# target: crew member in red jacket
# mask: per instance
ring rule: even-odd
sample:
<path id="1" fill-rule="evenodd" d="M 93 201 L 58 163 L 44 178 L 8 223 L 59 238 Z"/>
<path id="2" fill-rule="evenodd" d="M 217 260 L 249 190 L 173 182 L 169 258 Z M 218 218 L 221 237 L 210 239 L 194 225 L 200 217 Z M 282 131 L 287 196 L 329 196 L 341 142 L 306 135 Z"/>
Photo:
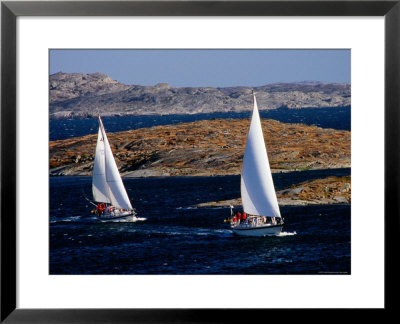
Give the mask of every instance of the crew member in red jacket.
<path id="1" fill-rule="evenodd" d="M 97 204 L 96 209 L 97 209 L 97 213 L 99 216 L 103 213 L 106 208 L 105 203 L 100 203 L 102 204 Z"/>

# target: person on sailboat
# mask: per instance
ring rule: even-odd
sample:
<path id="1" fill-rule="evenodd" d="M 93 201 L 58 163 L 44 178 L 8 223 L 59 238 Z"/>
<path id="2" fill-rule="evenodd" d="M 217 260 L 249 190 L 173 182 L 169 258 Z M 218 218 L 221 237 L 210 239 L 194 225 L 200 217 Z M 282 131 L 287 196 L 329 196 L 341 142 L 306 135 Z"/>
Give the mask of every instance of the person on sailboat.
<path id="1" fill-rule="evenodd" d="M 247 216 L 245 212 L 244 211 L 242 215 L 242 219 L 244 222 L 247 218 Z"/>
<path id="2" fill-rule="evenodd" d="M 102 207 L 101 209 L 101 204 L 100 203 L 96 205 L 96 211 L 99 216 L 101 213 Z"/>
<path id="3" fill-rule="evenodd" d="M 103 203 L 99 203 L 96 207 L 97 210 L 97 214 L 100 216 L 106 208 L 105 204 Z"/>

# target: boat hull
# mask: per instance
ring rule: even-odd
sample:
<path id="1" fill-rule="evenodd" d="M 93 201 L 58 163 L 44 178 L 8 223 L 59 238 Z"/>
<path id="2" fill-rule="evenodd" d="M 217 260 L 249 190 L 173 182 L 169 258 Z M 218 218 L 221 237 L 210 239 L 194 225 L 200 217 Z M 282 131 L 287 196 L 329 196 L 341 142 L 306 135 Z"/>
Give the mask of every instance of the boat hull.
<path id="1" fill-rule="evenodd" d="M 103 222 L 122 221 L 133 221 L 136 217 L 136 215 L 134 211 L 129 211 L 125 212 L 116 214 L 106 213 L 96 217 L 98 218 L 98 219 Z"/>
<path id="2" fill-rule="evenodd" d="M 233 232 L 238 235 L 243 236 L 263 237 L 264 236 L 275 236 L 280 234 L 282 229 L 282 224 L 278 225 L 260 226 L 249 226 L 243 227 L 239 225 L 237 226 L 232 228 Z"/>

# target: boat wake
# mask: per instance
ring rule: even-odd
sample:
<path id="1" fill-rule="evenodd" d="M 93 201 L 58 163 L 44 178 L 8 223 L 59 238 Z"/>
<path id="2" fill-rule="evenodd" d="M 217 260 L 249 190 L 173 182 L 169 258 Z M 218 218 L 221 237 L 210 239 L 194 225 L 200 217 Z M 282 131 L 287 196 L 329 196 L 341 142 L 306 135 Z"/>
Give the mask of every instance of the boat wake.
<path id="1" fill-rule="evenodd" d="M 98 221 L 96 217 L 80 216 L 69 216 L 65 217 L 55 217 L 50 220 L 51 225 L 52 224 L 63 223 L 93 223 Z"/>
<path id="2" fill-rule="evenodd" d="M 143 221 L 147 220 L 147 218 L 141 217 L 129 217 L 127 218 L 107 219 L 101 220 L 103 219 L 96 219 L 99 221 L 103 223 L 133 223 L 139 221 Z"/>
<path id="3" fill-rule="evenodd" d="M 125 223 L 142 221 L 146 221 L 148 219 L 144 217 L 127 218 L 123 219 L 124 218 L 118 219 L 112 219 L 102 220 L 94 216 L 70 216 L 68 217 L 59 217 L 51 219 L 50 222 L 52 224 L 73 223 L 100 223 L 98 222 L 105 223 Z"/>
<path id="4" fill-rule="evenodd" d="M 143 217 L 135 217 L 132 221 L 132 222 L 143 221 L 147 220 L 147 218 Z"/>
<path id="5" fill-rule="evenodd" d="M 298 234 L 294 231 L 295 232 L 282 232 L 277 235 L 278 237 L 291 236 L 297 235 Z"/>
<path id="6" fill-rule="evenodd" d="M 160 226 L 156 229 L 150 229 L 134 227 L 129 229 L 130 232 L 141 233 L 141 234 L 150 235 L 175 236 L 190 236 L 194 237 L 199 236 L 232 236 L 232 232 L 227 229 L 218 229 L 196 228 L 192 228 L 181 226 Z"/>

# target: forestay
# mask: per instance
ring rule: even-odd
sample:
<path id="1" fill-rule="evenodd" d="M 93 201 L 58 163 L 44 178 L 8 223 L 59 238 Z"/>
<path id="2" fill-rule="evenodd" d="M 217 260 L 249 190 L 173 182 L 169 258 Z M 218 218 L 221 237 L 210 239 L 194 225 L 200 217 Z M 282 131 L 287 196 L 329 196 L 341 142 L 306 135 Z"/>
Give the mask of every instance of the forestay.
<path id="1" fill-rule="evenodd" d="M 259 113 L 255 96 L 253 97 L 254 105 L 252 117 L 247 139 L 246 147 L 243 161 L 241 177 L 241 193 L 243 209 L 248 214 L 264 216 L 268 216 L 281 217 L 275 191 L 263 135 Z"/>

